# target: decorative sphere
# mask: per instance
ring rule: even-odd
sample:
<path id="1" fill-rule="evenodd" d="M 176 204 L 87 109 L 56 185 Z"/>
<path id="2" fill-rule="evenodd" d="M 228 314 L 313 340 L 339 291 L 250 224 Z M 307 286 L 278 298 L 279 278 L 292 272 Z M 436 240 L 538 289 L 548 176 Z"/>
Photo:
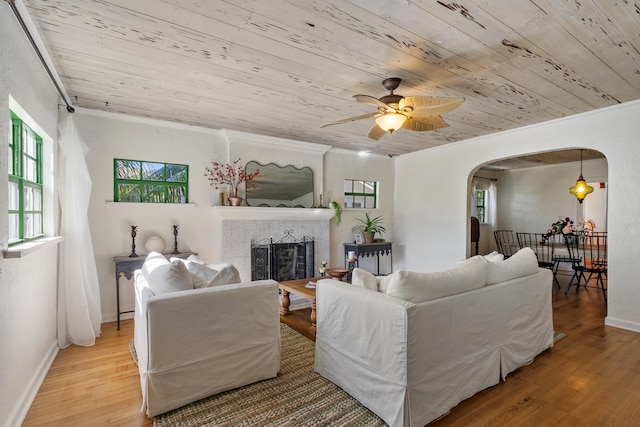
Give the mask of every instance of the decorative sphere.
<path id="1" fill-rule="evenodd" d="M 145 248 L 149 253 L 154 251 L 162 253 L 166 247 L 166 243 L 165 242 L 161 237 L 157 236 L 153 236 L 149 238 L 148 238 L 146 242 L 145 243 Z"/>

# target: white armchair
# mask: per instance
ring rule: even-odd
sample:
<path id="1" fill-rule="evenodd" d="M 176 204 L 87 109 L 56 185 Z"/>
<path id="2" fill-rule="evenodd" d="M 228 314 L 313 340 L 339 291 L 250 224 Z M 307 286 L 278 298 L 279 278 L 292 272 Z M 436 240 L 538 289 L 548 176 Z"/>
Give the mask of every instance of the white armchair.
<path id="1" fill-rule="evenodd" d="M 136 271 L 135 276 L 135 320 L 134 341 L 137 355 L 142 393 L 142 410 L 150 417 L 172 410 L 205 397 L 264 379 L 275 377 L 280 369 L 280 344 L 278 287 L 275 281 L 267 280 L 169 292 L 155 295 L 141 271 Z"/>

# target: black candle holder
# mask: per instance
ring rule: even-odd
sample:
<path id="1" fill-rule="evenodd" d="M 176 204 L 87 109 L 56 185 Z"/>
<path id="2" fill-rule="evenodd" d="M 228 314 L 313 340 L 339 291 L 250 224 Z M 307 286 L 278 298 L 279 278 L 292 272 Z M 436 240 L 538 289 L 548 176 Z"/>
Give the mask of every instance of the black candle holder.
<path id="1" fill-rule="evenodd" d="M 173 254 L 180 254 L 180 252 L 178 250 L 178 243 L 177 239 L 178 233 L 178 225 L 176 224 L 177 225 L 173 225 L 174 244 L 174 249 L 172 253 Z"/>
<path id="2" fill-rule="evenodd" d="M 135 242 L 135 238 L 137 234 L 137 226 L 132 225 L 131 228 L 132 247 L 132 251 L 129 257 L 135 257 L 139 256 L 137 255 L 135 250 L 136 248 Z"/>

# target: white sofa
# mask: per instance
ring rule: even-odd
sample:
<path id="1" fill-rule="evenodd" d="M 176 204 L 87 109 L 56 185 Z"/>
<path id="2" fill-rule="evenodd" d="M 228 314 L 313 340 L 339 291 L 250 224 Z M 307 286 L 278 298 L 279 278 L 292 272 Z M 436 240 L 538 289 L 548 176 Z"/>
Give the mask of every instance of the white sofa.
<path id="1" fill-rule="evenodd" d="M 547 269 L 538 269 L 536 255 L 526 247 L 522 252 L 502 261 L 475 257 L 448 271 L 429 273 L 397 272 L 382 279 L 363 276 L 354 270 L 353 284 L 330 280 L 320 280 L 317 285 L 317 325 L 315 371 L 339 386 L 392 426 L 423 426 L 445 414 L 463 400 L 486 388 L 496 384 L 514 370 L 533 361 L 535 356 L 553 345 L 552 298 L 552 272 Z"/>
<path id="2" fill-rule="evenodd" d="M 135 314 L 134 341 L 138 362 L 142 396 L 142 409 L 150 417 L 172 410 L 213 394 L 276 376 L 280 369 L 280 341 L 278 287 L 275 281 L 269 280 L 231 284 L 219 284 L 221 275 L 226 276 L 226 281 L 240 281 L 235 269 L 218 264 L 212 286 L 205 287 L 200 280 L 200 288 L 194 290 L 194 282 L 198 284 L 198 275 L 189 275 L 182 262 L 173 260 L 169 268 L 157 258 L 161 271 L 149 272 L 145 268 L 151 260 L 147 259 L 142 269 L 135 272 Z M 196 272 L 202 273 L 208 270 L 199 267 Z"/>

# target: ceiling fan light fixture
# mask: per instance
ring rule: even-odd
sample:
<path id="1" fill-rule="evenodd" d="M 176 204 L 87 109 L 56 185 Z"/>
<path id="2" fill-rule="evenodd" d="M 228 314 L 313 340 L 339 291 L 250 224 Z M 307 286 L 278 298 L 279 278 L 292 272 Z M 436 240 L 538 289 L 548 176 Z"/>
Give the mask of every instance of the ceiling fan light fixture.
<path id="1" fill-rule="evenodd" d="M 378 126 L 385 131 L 392 132 L 402 127 L 407 118 L 405 115 L 393 112 L 389 112 L 379 117 L 375 120 Z"/>
<path id="2" fill-rule="evenodd" d="M 429 131 L 446 127 L 449 125 L 442 119 L 441 115 L 458 107 L 464 102 L 464 98 L 446 98 L 426 96 L 417 96 L 405 97 L 394 94 L 394 90 L 399 86 L 401 78 L 389 78 L 382 81 L 383 86 L 391 93 L 380 98 L 362 94 L 353 95 L 357 102 L 375 107 L 376 111 L 371 113 L 322 124 L 320 128 L 364 119 L 375 118 L 375 124 L 370 127 L 368 134 L 369 138 L 377 141 L 387 133 L 391 133 L 400 128 L 410 131 Z"/>

